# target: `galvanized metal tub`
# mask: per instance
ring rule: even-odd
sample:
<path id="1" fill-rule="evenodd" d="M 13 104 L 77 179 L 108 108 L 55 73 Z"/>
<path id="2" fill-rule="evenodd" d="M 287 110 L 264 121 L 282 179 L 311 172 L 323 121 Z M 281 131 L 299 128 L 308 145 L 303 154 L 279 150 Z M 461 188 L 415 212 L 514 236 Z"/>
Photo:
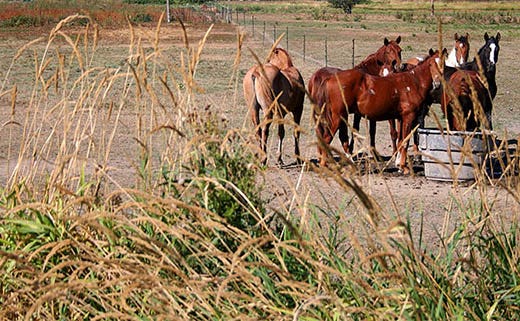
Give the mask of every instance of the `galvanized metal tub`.
<path id="1" fill-rule="evenodd" d="M 469 181 L 475 179 L 475 171 L 481 169 L 488 145 L 484 136 L 481 132 L 450 131 L 434 129 L 419 129 L 419 148 L 422 154 L 422 158 L 424 165 L 425 175 L 426 179 L 442 181 Z"/>

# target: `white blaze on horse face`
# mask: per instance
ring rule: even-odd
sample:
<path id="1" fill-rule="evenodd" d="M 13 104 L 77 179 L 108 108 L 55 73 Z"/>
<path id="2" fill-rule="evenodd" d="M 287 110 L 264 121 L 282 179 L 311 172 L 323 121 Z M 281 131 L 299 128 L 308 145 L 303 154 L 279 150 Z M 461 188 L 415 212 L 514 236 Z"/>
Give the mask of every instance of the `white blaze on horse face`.
<path id="1" fill-rule="evenodd" d="M 489 56 L 490 61 L 492 64 L 496 64 L 495 59 L 495 54 L 496 46 L 495 44 L 491 44 L 490 47 L 491 51 L 490 49 L 490 58 Z"/>
<path id="2" fill-rule="evenodd" d="M 389 75 L 390 74 L 390 70 L 389 72 L 388 68 L 384 68 L 382 74 L 383 77 L 385 77 Z"/>
<path id="3" fill-rule="evenodd" d="M 464 62 L 464 58 L 465 57 L 461 56 L 459 62 L 460 65 L 464 64 L 465 60 Z M 461 43 L 459 45 L 460 48 L 463 48 L 464 45 Z"/>

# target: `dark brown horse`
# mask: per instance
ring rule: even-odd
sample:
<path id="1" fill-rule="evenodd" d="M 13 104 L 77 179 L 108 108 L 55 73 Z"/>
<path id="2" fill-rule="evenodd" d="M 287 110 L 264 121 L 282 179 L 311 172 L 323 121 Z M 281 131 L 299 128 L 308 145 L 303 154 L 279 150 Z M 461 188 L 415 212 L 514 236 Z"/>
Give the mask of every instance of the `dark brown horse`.
<path id="1" fill-rule="evenodd" d="M 491 116 L 493 104 L 491 95 L 480 75 L 477 71 L 467 70 L 445 66 L 443 71 L 445 80 L 443 84 L 441 98 L 441 108 L 448 121 L 448 129 L 460 131 L 472 131 L 481 127 L 492 129 L 492 123 Z"/>
<path id="2" fill-rule="evenodd" d="M 295 153 L 298 163 L 301 162 L 300 157 L 299 143 L 300 129 L 298 128 L 301 120 L 305 95 L 305 87 L 303 79 L 298 69 L 294 66 L 291 58 L 287 51 L 281 48 L 275 48 L 270 55 L 267 63 L 252 67 L 245 75 L 243 81 L 244 96 L 251 115 L 253 124 L 260 140 L 260 145 L 264 155 L 263 163 L 267 163 L 267 142 L 269 133 L 269 129 L 274 117 L 279 118 L 278 129 L 279 142 L 278 147 L 278 163 L 283 165 L 282 154 L 282 144 L 285 134 L 284 124 L 282 120 L 288 113 L 292 113 L 295 126 L 294 135 Z M 260 110 L 263 110 L 264 116 L 262 123 L 260 123 Z"/>
<path id="3" fill-rule="evenodd" d="M 318 150 L 321 165 L 326 165 L 326 159 L 327 149 L 335 134 L 339 130 L 340 141 L 345 152 L 349 153 L 347 126 L 348 113 L 357 113 L 373 121 L 378 121 L 396 119 L 400 120 L 398 156 L 396 160 L 397 166 L 405 173 L 410 172 L 406 165 L 408 141 L 407 137 L 410 133 L 422 106 L 432 88 L 440 84 L 439 53 L 431 51 L 431 56 L 411 71 L 390 74 L 386 77 L 373 76 L 355 69 L 338 72 L 332 77 L 325 79 L 323 85 L 319 88 L 325 92 L 318 94 L 325 97 L 325 103 L 322 113 L 314 116 L 317 121 L 316 132 L 318 140 Z"/>
<path id="4" fill-rule="evenodd" d="M 401 38 L 399 35 L 396 39 L 391 41 L 386 38 L 384 40 L 384 44 L 374 53 L 368 56 L 360 63 L 353 68 L 374 75 L 379 75 L 385 68 L 385 66 L 394 66 L 394 71 L 400 68 L 401 62 L 401 49 L 399 45 Z M 311 77 L 308 83 L 308 90 L 313 109 L 320 109 L 324 103 L 323 98 L 319 96 L 320 89 L 318 89 L 326 78 L 333 76 L 337 72 L 342 71 L 342 69 L 333 67 L 324 67 L 317 70 Z M 373 149 L 375 146 L 375 130 L 376 132 L 375 122 L 370 122 L 370 145 Z M 361 116 L 356 114 L 354 118 L 353 128 L 359 131 L 359 127 Z M 353 149 L 354 140 L 352 140 L 350 144 L 350 149 Z"/>

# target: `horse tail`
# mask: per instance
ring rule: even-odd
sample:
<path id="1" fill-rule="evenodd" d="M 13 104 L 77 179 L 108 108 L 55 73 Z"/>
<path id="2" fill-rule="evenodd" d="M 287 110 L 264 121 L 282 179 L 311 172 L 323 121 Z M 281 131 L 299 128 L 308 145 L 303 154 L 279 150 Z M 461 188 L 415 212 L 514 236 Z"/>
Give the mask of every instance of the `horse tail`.
<path id="1" fill-rule="evenodd" d="M 272 105 L 275 99 L 272 87 L 270 82 L 266 79 L 265 70 L 259 70 L 259 68 L 264 68 L 259 66 L 252 74 L 253 87 L 255 94 L 255 98 L 260 108 L 267 108 Z"/>
<path id="2" fill-rule="evenodd" d="M 326 96 L 326 88 L 325 90 L 326 83 L 323 79 L 319 79 L 319 84 L 315 78 L 313 84 L 309 83 L 309 93 L 311 100 L 313 121 L 316 122 L 320 120 L 318 119 L 322 116 L 326 102 L 327 97 Z"/>

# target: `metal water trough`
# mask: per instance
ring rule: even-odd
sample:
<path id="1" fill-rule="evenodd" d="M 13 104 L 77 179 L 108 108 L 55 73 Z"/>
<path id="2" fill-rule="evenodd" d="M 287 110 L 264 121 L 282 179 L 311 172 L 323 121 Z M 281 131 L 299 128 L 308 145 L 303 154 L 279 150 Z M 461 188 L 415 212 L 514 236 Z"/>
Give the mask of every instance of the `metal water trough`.
<path id="1" fill-rule="evenodd" d="M 434 129 L 419 129 L 419 135 L 420 139 L 419 148 L 423 155 L 422 159 L 424 163 L 425 177 L 430 180 L 447 181 L 469 181 L 475 179 L 475 170 L 480 170 L 482 166 L 487 149 L 486 137 L 480 132 L 450 131 Z"/>

